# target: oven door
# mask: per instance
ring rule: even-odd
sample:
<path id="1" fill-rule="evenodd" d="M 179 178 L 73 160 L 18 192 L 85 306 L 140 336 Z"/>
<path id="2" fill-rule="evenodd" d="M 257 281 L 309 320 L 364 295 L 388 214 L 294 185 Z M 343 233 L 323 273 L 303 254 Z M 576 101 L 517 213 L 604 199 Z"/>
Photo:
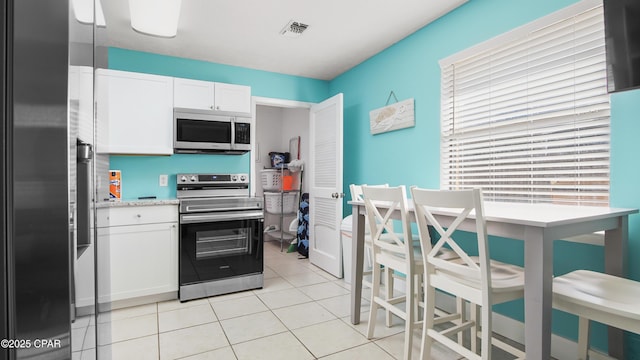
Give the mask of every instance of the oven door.
<path id="1" fill-rule="evenodd" d="M 180 286 L 204 282 L 263 273 L 263 224 L 264 220 L 262 211 L 230 211 L 217 213 L 183 214 L 180 218 Z"/>

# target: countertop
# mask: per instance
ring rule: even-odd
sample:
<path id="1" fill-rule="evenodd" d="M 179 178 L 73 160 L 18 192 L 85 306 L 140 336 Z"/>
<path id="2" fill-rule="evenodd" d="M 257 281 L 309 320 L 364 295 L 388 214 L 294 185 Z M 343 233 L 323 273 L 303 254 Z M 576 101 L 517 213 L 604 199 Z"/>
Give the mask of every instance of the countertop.
<path id="1" fill-rule="evenodd" d="M 179 199 L 168 199 L 136 199 L 117 201 L 104 201 L 96 203 L 96 208 L 107 208 L 118 207 L 141 206 L 168 205 L 179 205 Z"/>

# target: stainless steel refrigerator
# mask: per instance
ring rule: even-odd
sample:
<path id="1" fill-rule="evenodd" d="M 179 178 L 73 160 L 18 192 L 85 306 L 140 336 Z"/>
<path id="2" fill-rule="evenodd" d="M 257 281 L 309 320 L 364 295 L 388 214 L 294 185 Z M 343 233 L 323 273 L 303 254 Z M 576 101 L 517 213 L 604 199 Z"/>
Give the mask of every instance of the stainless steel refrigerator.
<path id="1" fill-rule="evenodd" d="M 0 221 L 3 239 L 0 249 L 0 260 L 3 275 L 0 281 L 0 339 L 11 339 L 0 346 L 0 359 L 70 359 L 72 352 L 72 325 L 75 315 L 74 265 L 80 249 L 76 251 L 77 242 L 84 242 L 75 233 L 86 226 L 79 224 L 76 210 L 77 190 L 92 191 L 76 185 L 78 171 L 89 171 L 85 162 L 78 168 L 75 163 L 77 143 L 69 126 L 68 82 L 70 61 L 70 10 L 68 0 L 3 0 L 0 9 L 0 80 L 2 91 L 0 111 L 2 117 L 0 159 L 1 180 L 0 185 Z"/>

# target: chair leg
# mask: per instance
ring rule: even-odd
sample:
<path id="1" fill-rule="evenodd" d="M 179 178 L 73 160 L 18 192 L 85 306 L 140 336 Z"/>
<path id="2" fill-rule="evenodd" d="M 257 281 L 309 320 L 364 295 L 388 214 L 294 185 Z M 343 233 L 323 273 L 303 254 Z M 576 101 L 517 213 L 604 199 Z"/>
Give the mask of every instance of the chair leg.
<path id="1" fill-rule="evenodd" d="M 478 335 L 480 328 L 478 324 L 478 318 L 479 318 L 478 314 L 479 308 L 477 304 L 470 302 L 470 314 L 473 325 L 470 330 L 470 337 L 471 337 L 470 341 L 471 351 L 478 354 Z"/>
<path id="2" fill-rule="evenodd" d="M 465 304 L 462 298 L 458 297 L 456 299 L 456 310 L 459 315 L 460 315 L 460 319 L 456 321 L 456 324 L 462 324 L 466 319 L 466 311 Z M 463 346 L 464 331 L 461 331 L 457 333 L 457 339 L 459 346 Z M 473 335 L 473 328 L 471 332 Z"/>
<path id="3" fill-rule="evenodd" d="M 414 275 L 414 293 L 413 297 L 414 309 L 414 317 L 411 321 L 416 322 L 420 321 L 420 307 L 419 305 L 421 297 L 421 282 L 422 276 L 421 274 L 418 274 Z"/>
<path id="4" fill-rule="evenodd" d="M 406 288 L 405 292 L 406 296 L 405 311 L 405 330 L 404 353 L 404 360 L 411 360 L 411 355 L 413 340 L 413 331 L 415 322 L 415 304 L 414 275 L 410 274 L 407 274 L 406 279 Z"/>
<path id="5" fill-rule="evenodd" d="M 421 345 L 420 360 L 431 360 L 431 349 L 433 344 L 433 340 L 428 334 L 428 330 L 433 329 L 434 325 L 435 307 L 435 288 L 425 285 L 424 294 L 424 301 L 425 305 L 424 314 L 424 318 L 421 341 Z"/>
<path id="6" fill-rule="evenodd" d="M 588 360 L 589 336 L 589 319 L 583 317 L 579 317 L 579 323 L 578 346 L 578 360 Z"/>
<path id="7" fill-rule="evenodd" d="M 393 281 L 393 270 L 385 266 L 384 273 L 385 271 L 385 285 L 386 299 L 388 300 L 394 297 Z M 386 326 L 391 328 L 393 319 L 392 314 L 390 310 L 386 310 Z"/>
<path id="8" fill-rule="evenodd" d="M 491 360 L 491 340 L 492 336 L 491 311 L 491 305 L 487 304 L 487 305 L 481 307 L 481 322 L 482 326 L 481 333 L 481 360 Z"/>
<path id="9" fill-rule="evenodd" d="M 378 306 L 379 306 L 375 299 L 379 297 L 381 272 L 380 266 L 373 266 L 372 273 L 371 297 L 370 300 L 371 304 L 370 307 L 369 320 L 367 330 L 367 339 L 373 338 L 374 331 Z"/>

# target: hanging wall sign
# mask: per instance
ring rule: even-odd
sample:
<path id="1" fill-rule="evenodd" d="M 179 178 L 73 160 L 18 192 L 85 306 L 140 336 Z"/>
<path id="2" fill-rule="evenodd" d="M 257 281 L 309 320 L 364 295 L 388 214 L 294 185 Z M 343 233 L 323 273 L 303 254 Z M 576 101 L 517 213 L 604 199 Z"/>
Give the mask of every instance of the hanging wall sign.
<path id="1" fill-rule="evenodd" d="M 381 108 L 370 111 L 370 128 L 372 135 L 415 126 L 414 107 L 414 98 L 409 99 L 394 103 Z M 395 95 L 391 92 L 390 96 Z"/>

